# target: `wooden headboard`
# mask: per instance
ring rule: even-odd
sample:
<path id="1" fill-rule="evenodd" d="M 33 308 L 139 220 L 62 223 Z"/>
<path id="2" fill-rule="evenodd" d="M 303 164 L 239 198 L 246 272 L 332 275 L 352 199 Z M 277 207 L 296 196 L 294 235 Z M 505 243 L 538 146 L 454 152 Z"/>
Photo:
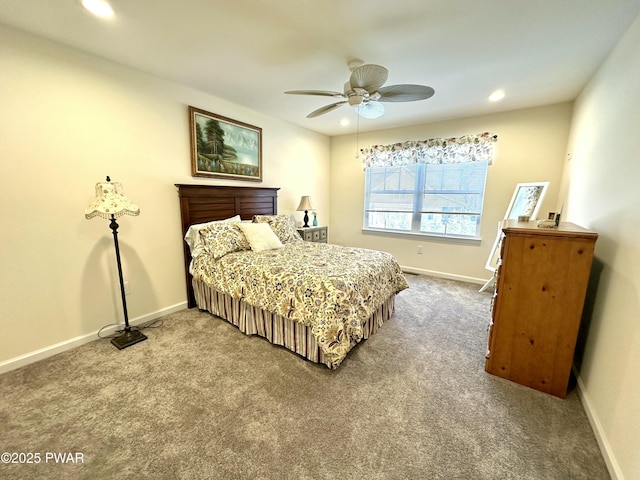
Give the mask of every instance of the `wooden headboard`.
<path id="1" fill-rule="evenodd" d="M 176 184 L 179 193 L 182 231 L 183 238 L 190 225 L 229 218 L 239 214 L 243 220 L 252 219 L 253 215 L 270 215 L 277 214 L 277 192 L 280 188 L 215 186 L 184 184 Z M 189 308 L 194 308 L 196 304 L 192 284 L 192 279 L 189 269 L 191 257 L 188 245 L 184 242 L 183 247 L 184 253 L 185 275 Z"/>

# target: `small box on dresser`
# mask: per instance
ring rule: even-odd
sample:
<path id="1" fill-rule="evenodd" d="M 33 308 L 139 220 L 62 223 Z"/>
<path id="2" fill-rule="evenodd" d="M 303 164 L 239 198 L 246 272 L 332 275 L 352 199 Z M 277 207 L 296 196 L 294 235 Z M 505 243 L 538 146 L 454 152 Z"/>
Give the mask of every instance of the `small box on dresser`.
<path id="1" fill-rule="evenodd" d="M 485 369 L 489 373 L 561 398 L 566 397 L 568 385 L 596 241 L 597 233 L 570 223 L 562 223 L 554 229 L 537 228 L 535 222 L 520 222 L 505 220 L 502 225 L 503 236 L 492 304 Z"/>
<path id="2" fill-rule="evenodd" d="M 315 227 L 302 227 L 297 229 L 303 239 L 303 240 L 312 242 L 321 243 L 327 243 L 328 239 L 328 226 L 317 226 Z"/>

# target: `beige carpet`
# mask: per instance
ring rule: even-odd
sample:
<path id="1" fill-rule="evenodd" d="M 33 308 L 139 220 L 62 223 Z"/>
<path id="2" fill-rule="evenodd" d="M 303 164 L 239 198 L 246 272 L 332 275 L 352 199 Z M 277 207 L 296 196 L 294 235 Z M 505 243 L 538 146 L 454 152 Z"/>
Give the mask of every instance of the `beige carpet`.
<path id="1" fill-rule="evenodd" d="M 40 464 L 0 464 L 0 479 L 551 479 L 608 479 L 609 475 L 575 390 L 564 401 L 486 374 L 483 369 L 490 296 L 473 285 L 408 274 L 411 288 L 397 296 L 396 315 L 376 334 L 354 349 L 336 372 L 311 363 L 260 338 L 246 336 L 231 325 L 194 308 L 165 317 L 163 327 L 145 330 L 149 340 L 119 352 L 106 340 L 99 340 L 52 358 L 0 376 L 0 432 L 2 451 L 40 453 Z M 79 453 L 78 463 L 56 463 L 48 453 Z"/>

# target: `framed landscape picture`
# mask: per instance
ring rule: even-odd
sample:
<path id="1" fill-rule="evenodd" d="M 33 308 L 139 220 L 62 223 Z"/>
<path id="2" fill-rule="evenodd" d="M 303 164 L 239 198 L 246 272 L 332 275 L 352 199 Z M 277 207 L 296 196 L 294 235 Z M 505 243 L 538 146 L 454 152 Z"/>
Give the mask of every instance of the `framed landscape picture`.
<path id="1" fill-rule="evenodd" d="M 198 177 L 210 177 L 262 182 L 262 128 L 254 126 L 189 106 L 191 153 L 192 175 Z"/>

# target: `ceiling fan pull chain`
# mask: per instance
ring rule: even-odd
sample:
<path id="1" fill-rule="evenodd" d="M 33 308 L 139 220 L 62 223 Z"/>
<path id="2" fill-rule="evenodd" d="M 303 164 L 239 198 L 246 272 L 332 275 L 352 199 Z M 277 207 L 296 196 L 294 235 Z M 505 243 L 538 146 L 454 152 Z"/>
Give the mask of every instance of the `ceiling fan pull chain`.
<path id="1" fill-rule="evenodd" d="M 356 131 L 356 153 L 355 158 L 358 159 L 359 157 L 359 124 L 360 114 L 359 109 L 360 111 L 360 105 L 359 105 L 355 108 L 357 108 L 357 112 Z"/>

